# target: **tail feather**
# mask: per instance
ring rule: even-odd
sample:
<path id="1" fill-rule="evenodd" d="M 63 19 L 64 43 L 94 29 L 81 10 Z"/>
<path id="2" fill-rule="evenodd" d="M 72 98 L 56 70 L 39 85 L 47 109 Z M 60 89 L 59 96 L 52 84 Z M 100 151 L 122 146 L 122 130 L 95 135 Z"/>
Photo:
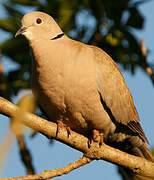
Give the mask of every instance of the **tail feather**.
<path id="1" fill-rule="evenodd" d="M 147 144 L 145 143 L 144 143 L 142 148 L 141 146 L 141 150 L 143 154 L 146 159 L 152 161 L 150 162 L 154 162 L 154 157 L 152 153 L 148 148 Z"/>

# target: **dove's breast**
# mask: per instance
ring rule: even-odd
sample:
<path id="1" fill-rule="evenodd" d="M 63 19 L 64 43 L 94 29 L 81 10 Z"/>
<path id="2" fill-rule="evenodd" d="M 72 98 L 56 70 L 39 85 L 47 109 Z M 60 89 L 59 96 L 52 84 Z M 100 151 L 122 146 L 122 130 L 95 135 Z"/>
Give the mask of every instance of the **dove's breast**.
<path id="1" fill-rule="evenodd" d="M 61 121 L 75 131 L 84 133 L 85 132 L 95 128 L 104 131 L 108 131 L 108 128 L 103 128 L 106 126 L 111 127 L 107 125 L 112 122 L 109 117 L 105 111 L 100 101 L 100 96 L 97 90 L 97 87 L 95 73 L 95 67 L 91 58 L 91 56 L 84 59 L 84 53 L 78 51 L 78 57 L 75 56 L 75 52 L 71 53 L 66 50 L 64 53 L 53 54 L 49 57 L 45 53 L 41 56 L 36 58 L 37 60 L 40 58 L 39 62 L 34 59 L 33 67 L 32 84 L 33 88 L 33 92 L 42 108 L 53 121 Z M 63 56 L 58 55 L 63 54 Z M 35 59 L 36 53 L 34 57 Z"/>

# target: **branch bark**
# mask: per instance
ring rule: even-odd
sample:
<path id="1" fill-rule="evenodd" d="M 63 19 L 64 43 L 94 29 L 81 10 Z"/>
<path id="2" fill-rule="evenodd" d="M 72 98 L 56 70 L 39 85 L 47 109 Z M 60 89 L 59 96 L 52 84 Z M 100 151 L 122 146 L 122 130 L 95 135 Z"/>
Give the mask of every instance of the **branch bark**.
<path id="1" fill-rule="evenodd" d="M 10 178 L 0 178 L 0 180 L 39 180 L 52 178 L 65 174 L 67 174 L 73 170 L 78 168 L 86 164 L 91 162 L 92 161 L 91 159 L 86 157 L 83 157 L 73 163 L 71 163 L 64 167 L 59 169 L 51 170 L 46 170 L 40 174 L 36 175 L 32 175 L 20 177 Z"/>
<path id="2" fill-rule="evenodd" d="M 7 100 L 1 97 L 0 98 L 0 112 L 5 115 L 11 117 L 12 117 L 16 116 L 21 117 L 21 121 L 24 125 L 29 127 L 36 131 L 37 131 L 43 134 L 47 137 L 49 138 L 53 138 L 68 145 L 69 146 L 80 151 L 84 153 L 85 156 L 91 159 L 102 159 L 113 163 L 119 165 L 126 167 L 127 167 L 136 173 L 144 176 L 148 176 L 152 178 L 154 178 L 154 163 L 150 162 L 143 158 L 134 156 L 121 151 L 104 144 L 100 147 L 99 147 L 98 143 L 93 142 L 90 148 L 88 148 L 88 139 L 82 135 L 79 134 L 75 132 L 71 131 L 71 134 L 68 139 L 67 132 L 64 128 L 60 129 L 57 136 L 56 137 L 57 126 L 55 123 L 51 122 L 48 121 L 31 113 L 25 112 L 18 107 Z"/>

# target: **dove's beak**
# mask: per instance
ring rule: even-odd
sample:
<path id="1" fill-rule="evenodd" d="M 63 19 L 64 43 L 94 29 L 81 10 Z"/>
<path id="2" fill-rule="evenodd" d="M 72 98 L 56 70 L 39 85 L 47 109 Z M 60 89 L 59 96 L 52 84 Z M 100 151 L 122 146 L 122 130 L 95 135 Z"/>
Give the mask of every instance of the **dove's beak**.
<path id="1" fill-rule="evenodd" d="M 16 32 L 15 37 L 17 37 L 18 35 L 22 35 L 25 31 L 26 33 L 27 27 L 22 27 Z"/>

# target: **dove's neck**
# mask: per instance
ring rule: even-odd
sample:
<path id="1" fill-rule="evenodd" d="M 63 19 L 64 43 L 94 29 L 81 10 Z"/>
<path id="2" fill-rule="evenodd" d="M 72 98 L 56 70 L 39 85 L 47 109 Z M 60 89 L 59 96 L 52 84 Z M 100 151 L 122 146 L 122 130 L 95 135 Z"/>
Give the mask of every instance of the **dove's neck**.
<path id="1" fill-rule="evenodd" d="M 68 53 L 66 48 L 65 48 L 67 45 L 66 39 L 67 37 L 65 35 L 61 34 L 60 37 L 56 37 L 55 35 L 55 39 L 46 40 L 42 40 L 32 41 L 30 45 L 32 50 L 33 57 L 35 65 L 35 68 L 37 72 L 42 72 L 42 68 L 44 70 L 52 71 L 50 72 L 55 72 L 55 71 L 57 68 L 59 72 L 62 67 L 62 63 L 63 65 L 69 60 L 68 56 L 64 56 Z"/>

